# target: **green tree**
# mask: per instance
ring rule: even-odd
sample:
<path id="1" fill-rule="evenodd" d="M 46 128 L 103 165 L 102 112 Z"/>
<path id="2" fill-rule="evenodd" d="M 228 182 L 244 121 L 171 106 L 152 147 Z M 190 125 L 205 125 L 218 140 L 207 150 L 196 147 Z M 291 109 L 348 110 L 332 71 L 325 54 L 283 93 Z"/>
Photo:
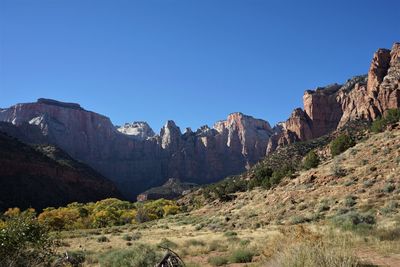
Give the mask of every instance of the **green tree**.
<path id="1" fill-rule="evenodd" d="M 313 150 L 309 152 L 304 159 L 303 163 L 303 167 L 308 170 L 312 168 L 314 168 L 318 166 L 320 162 L 320 160 L 318 156 L 314 150 Z"/>
<path id="2" fill-rule="evenodd" d="M 335 139 L 330 143 L 331 154 L 333 157 L 338 155 L 342 153 L 348 149 L 349 148 L 355 145 L 355 143 L 353 139 L 349 136 L 345 134 L 341 134 Z"/>
<path id="3" fill-rule="evenodd" d="M 6 266 L 10 267 L 19 266 L 36 266 L 40 264 L 44 265 L 49 264 L 54 253 L 53 246 L 53 242 L 46 227 L 39 223 L 35 216 L 35 213 L 30 211 L 26 211 L 6 218 L 3 226 L 0 232 L 0 266 Z"/>

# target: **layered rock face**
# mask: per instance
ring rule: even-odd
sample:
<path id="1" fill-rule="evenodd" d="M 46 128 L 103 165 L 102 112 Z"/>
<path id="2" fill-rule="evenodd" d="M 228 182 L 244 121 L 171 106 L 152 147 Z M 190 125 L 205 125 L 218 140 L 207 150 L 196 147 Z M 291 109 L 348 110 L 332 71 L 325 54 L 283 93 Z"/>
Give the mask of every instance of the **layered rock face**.
<path id="1" fill-rule="evenodd" d="M 282 126 L 282 131 L 276 133 L 270 139 L 268 144 L 267 153 L 274 151 L 278 147 L 290 143 L 307 140 L 319 137 L 343 126 L 350 121 L 360 119 L 372 121 L 378 117 L 383 115 L 386 110 L 400 107 L 400 43 L 395 43 L 391 50 L 385 49 L 380 49 L 374 54 L 368 74 L 364 76 L 357 76 L 350 79 L 343 85 L 334 84 L 329 86 L 306 91 L 303 97 L 304 110 L 300 109 L 296 109 L 291 116 Z"/>
<path id="2" fill-rule="evenodd" d="M 180 128 L 172 121 L 168 121 L 161 130 L 159 135 L 155 135 L 152 129 L 145 122 L 138 122 L 127 124 L 121 127 L 115 127 L 108 118 L 99 114 L 85 110 L 77 104 L 65 103 L 41 98 L 37 103 L 18 104 L 9 108 L 0 110 L 0 121 L 12 123 L 19 129 L 30 129 L 34 136 L 6 128 L 2 129 L 26 142 L 35 143 L 50 143 L 58 146 L 75 158 L 86 163 L 116 183 L 121 192 L 129 199 L 134 199 L 137 194 L 149 188 L 163 184 L 170 177 L 175 177 L 184 182 L 192 182 L 200 184 L 216 181 L 227 176 L 243 172 L 246 168 L 261 159 L 266 154 L 266 146 L 272 130 L 268 123 L 239 113 L 230 114 L 226 121 L 220 121 L 212 128 L 204 126 L 194 132 L 188 129 L 182 134 Z"/>

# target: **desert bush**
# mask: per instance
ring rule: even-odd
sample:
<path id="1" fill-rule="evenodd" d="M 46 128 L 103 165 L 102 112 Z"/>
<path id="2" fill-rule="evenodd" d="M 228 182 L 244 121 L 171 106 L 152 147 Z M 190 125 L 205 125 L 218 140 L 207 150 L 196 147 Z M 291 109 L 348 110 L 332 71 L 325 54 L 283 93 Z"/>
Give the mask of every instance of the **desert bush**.
<path id="1" fill-rule="evenodd" d="M 229 237 L 237 236 L 237 233 L 233 231 L 228 231 L 224 233 L 224 236 Z"/>
<path id="2" fill-rule="evenodd" d="M 0 232 L 0 266 L 6 266 L 10 267 L 17 266 L 36 266 L 40 264 L 49 264 L 54 254 L 54 241 L 50 238 L 48 228 L 40 224 L 37 220 L 33 211 L 28 210 L 18 214 L 14 214 L 11 216 L 6 216 L 4 223 Z"/>
<path id="3" fill-rule="evenodd" d="M 109 242 L 110 240 L 105 236 L 101 236 L 97 238 L 97 242 L 101 243 L 105 242 Z"/>
<path id="4" fill-rule="evenodd" d="M 330 143 L 330 146 L 331 154 L 333 157 L 338 155 L 342 153 L 348 149 L 349 148 L 355 145 L 355 143 L 353 139 L 349 136 L 344 134 L 341 134 Z"/>
<path id="5" fill-rule="evenodd" d="M 81 251 L 68 251 L 67 254 L 68 256 L 67 261 L 71 266 L 76 267 L 80 266 L 84 263 L 86 259 L 86 255 L 85 252 Z"/>
<path id="6" fill-rule="evenodd" d="M 364 265 L 347 249 L 340 247 L 335 247 L 323 244 L 324 243 L 315 243 L 305 242 L 303 243 L 286 247 L 283 251 L 278 254 L 274 266 L 285 267 L 305 267 L 303 266 L 312 267 L 360 267 Z"/>
<path id="7" fill-rule="evenodd" d="M 377 119 L 374 121 L 373 122 L 371 126 L 371 131 L 374 132 L 379 133 L 377 132 L 382 132 L 388 125 L 393 124 L 399 121 L 400 119 L 400 109 L 389 109 L 391 110 L 387 110 L 386 113 L 382 119 L 382 117 Z"/>
<path id="8" fill-rule="evenodd" d="M 310 220 L 310 219 L 306 217 L 298 215 L 299 216 L 295 216 L 291 218 L 290 219 L 290 223 L 293 224 L 299 224 L 307 222 L 311 221 Z"/>
<path id="9" fill-rule="evenodd" d="M 128 249 L 118 250 L 113 250 L 105 253 L 99 256 L 99 260 L 100 266 L 105 267 L 135 267 L 154 266 L 161 259 L 161 255 L 153 248 L 147 245 L 139 244 L 140 245 L 132 246 Z"/>
<path id="10" fill-rule="evenodd" d="M 227 258 L 223 256 L 215 256 L 208 258 L 208 263 L 212 265 L 213 266 L 221 266 L 225 265 L 229 262 Z"/>
<path id="11" fill-rule="evenodd" d="M 304 159 L 303 163 L 303 167 L 307 170 L 312 168 L 316 168 L 319 165 L 320 161 L 318 156 L 313 149 L 312 151 L 308 152 L 308 153 Z"/>
<path id="12" fill-rule="evenodd" d="M 381 210 L 382 213 L 384 214 L 388 214 L 396 212 L 399 207 L 398 203 L 394 201 L 391 201 L 387 203 Z"/>
<path id="13" fill-rule="evenodd" d="M 251 262 L 255 254 L 253 253 L 255 252 L 245 249 L 237 249 L 231 253 L 230 258 L 229 258 L 232 263 L 246 263 Z"/>
<path id="14" fill-rule="evenodd" d="M 344 230 L 354 231 L 362 234 L 363 233 L 372 229 L 376 221 L 374 216 L 372 214 L 366 213 L 361 214 L 357 212 L 353 211 L 351 211 L 344 214 L 338 215 L 333 217 L 332 220 L 333 224 L 343 229 Z"/>
<path id="15" fill-rule="evenodd" d="M 174 249 L 178 247 L 178 245 L 172 241 L 166 238 L 162 238 L 160 242 L 158 244 L 159 247 L 165 248 Z"/>
<path id="16" fill-rule="evenodd" d="M 222 242 L 218 240 L 214 240 L 210 242 L 208 246 L 210 252 L 211 251 L 225 251 L 227 247 Z"/>
<path id="17" fill-rule="evenodd" d="M 190 239 L 185 242 L 186 246 L 205 246 L 205 242 L 201 240 L 194 239 Z"/>
<path id="18" fill-rule="evenodd" d="M 132 237 L 132 240 L 139 240 L 142 236 L 143 235 L 139 232 L 134 232 L 131 237 Z"/>
<path id="19" fill-rule="evenodd" d="M 340 166 L 339 162 L 335 160 L 332 164 L 331 167 L 331 171 L 334 176 L 338 177 L 342 177 L 347 175 L 347 171 Z"/>
<path id="20" fill-rule="evenodd" d="M 122 239 L 126 241 L 131 241 L 132 240 L 132 236 L 131 236 L 127 234 L 126 234 L 122 236 Z"/>
<path id="21" fill-rule="evenodd" d="M 350 195 L 346 196 L 346 197 L 344 201 L 345 206 L 350 207 L 354 206 L 357 202 L 356 203 L 356 198 L 354 197 L 355 196 Z"/>
<path id="22" fill-rule="evenodd" d="M 386 193 L 390 193 L 394 191 L 395 189 L 395 185 L 391 183 L 386 183 L 388 184 L 385 184 L 382 190 L 382 191 Z"/>
<path id="23" fill-rule="evenodd" d="M 379 228 L 374 231 L 373 234 L 376 237 L 381 241 L 391 241 L 400 240 L 400 227 L 397 225 L 393 227 L 383 228 Z"/>

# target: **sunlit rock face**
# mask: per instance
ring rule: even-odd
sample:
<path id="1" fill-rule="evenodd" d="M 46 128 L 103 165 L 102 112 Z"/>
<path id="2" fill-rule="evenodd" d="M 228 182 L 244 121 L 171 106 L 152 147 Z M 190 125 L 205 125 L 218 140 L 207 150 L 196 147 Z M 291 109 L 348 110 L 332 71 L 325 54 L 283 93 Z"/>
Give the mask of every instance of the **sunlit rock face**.
<path id="1" fill-rule="evenodd" d="M 278 147 L 290 143 L 307 140 L 321 136 L 343 126 L 350 121 L 355 120 L 362 119 L 371 121 L 384 114 L 387 110 L 400 107 L 400 43 L 395 43 L 391 50 L 385 49 L 379 49 L 375 52 L 367 75 L 354 77 L 350 79 L 343 85 L 336 84 L 311 90 L 306 91 L 303 97 L 304 112 L 302 109 L 296 109 L 288 120 L 283 123 L 283 130 L 270 138 L 267 148 L 267 153 L 274 151 Z"/>
<path id="2" fill-rule="evenodd" d="M 171 120 L 166 123 L 157 136 L 146 122 L 128 123 L 120 127 L 114 126 L 108 117 L 83 109 L 79 104 L 65 103 L 47 99 L 41 99 L 34 103 L 17 104 L 9 108 L 0 110 L 0 121 L 9 122 L 21 129 L 29 129 L 32 135 L 21 132 L 17 133 L 5 128 L 1 130 L 17 135 L 27 142 L 36 143 L 49 143 L 57 145 L 75 158 L 90 165 L 108 178 L 112 179 L 126 197 L 134 199 L 136 194 L 149 188 L 163 184 L 170 177 L 175 177 L 180 180 L 199 184 L 213 182 L 228 176 L 242 172 L 249 166 L 255 163 L 265 155 L 268 141 L 273 131 L 267 122 L 239 113 L 230 114 L 227 119 L 216 123 L 213 128 L 204 125 L 195 131 L 188 129 L 183 133 L 177 125 Z"/>
<path id="3" fill-rule="evenodd" d="M 147 139 L 155 136 L 155 134 L 151 127 L 149 126 L 147 122 L 133 122 L 131 123 L 126 123 L 122 126 L 118 127 L 117 128 L 118 131 L 124 134 L 140 140 L 145 140 Z"/>

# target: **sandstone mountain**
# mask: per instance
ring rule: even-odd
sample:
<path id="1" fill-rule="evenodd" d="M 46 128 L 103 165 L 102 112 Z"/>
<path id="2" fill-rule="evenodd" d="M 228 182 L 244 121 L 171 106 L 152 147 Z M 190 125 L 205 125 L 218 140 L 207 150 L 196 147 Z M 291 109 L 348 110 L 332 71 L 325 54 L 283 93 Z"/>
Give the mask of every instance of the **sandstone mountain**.
<path id="1" fill-rule="evenodd" d="M 389 109 L 400 107 L 400 43 L 395 43 L 391 50 L 379 49 L 374 55 L 368 74 L 351 78 L 343 85 L 335 84 L 306 91 L 303 97 L 304 109 L 296 108 L 288 120 L 271 128 L 268 122 L 238 113 L 231 113 L 226 120 L 217 122 L 212 128 L 204 126 L 194 132 L 189 128 L 182 133 L 180 128 L 172 121 L 167 121 L 159 134 L 155 134 L 148 124 L 144 122 L 128 123 L 121 127 L 113 125 L 109 118 L 82 108 L 79 104 L 65 103 L 47 99 L 40 99 L 34 103 L 18 104 L 6 109 L 0 109 L 0 121 L 12 123 L 20 130 L 2 130 L 29 143 L 48 143 L 56 145 L 75 158 L 87 164 L 113 181 L 127 198 L 134 199 L 140 192 L 164 184 L 171 176 L 185 182 L 191 182 L 199 184 L 214 182 L 230 175 L 239 174 L 278 148 L 295 142 L 309 140 L 323 136 L 356 120 L 372 121 Z"/>
<path id="2" fill-rule="evenodd" d="M 53 146 L 43 145 L 32 147 L 24 144 L 12 137 L 0 132 L 0 210 L 15 206 L 25 209 L 31 207 L 37 209 L 41 209 L 51 206 L 62 206 L 75 201 L 82 202 L 94 201 L 110 197 L 122 197 L 113 184 L 94 170 L 83 164 L 75 161 L 61 150 Z"/>
<path id="3" fill-rule="evenodd" d="M 155 135 L 152 129 L 145 122 L 137 122 L 118 127 L 114 126 L 108 117 L 83 109 L 79 104 L 65 103 L 47 99 L 40 99 L 34 103 L 18 104 L 7 109 L 0 110 L 0 121 L 12 123 L 21 131 L 6 128 L 2 129 L 28 143 L 48 143 L 56 145 L 75 158 L 89 165 L 114 181 L 126 198 L 133 199 L 139 193 L 151 187 L 162 185 L 170 176 L 186 182 L 203 183 L 213 182 L 229 175 L 242 172 L 249 166 L 255 163 L 265 155 L 267 142 L 272 132 L 270 125 L 265 121 L 261 120 L 239 113 L 230 114 L 226 121 L 217 122 L 213 128 L 204 126 L 194 132 L 189 129 L 182 133 L 179 127 L 172 121 L 168 121 L 161 130 L 159 135 Z"/>
<path id="4" fill-rule="evenodd" d="M 330 132 L 343 126 L 350 121 L 361 119 L 371 121 L 384 114 L 386 110 L 400 107 L 400 43 L 395 43 L 391 50 L 385 49 L 379 49 L 374 55 L 369 70 L 368 75 L 362 76 L 357 76 L 350 79 L 343 85 L 334 84 L 328 86 L 306 91 L 303 97 L 304 110 L 299 108 L 294 110 L 289 119 L 281 125 L 282 131 L 274 135 L 269 141 L 267 152 L 272 152 L 279 146 L 298 141 L 308 140 L 322 136 Z"/>

